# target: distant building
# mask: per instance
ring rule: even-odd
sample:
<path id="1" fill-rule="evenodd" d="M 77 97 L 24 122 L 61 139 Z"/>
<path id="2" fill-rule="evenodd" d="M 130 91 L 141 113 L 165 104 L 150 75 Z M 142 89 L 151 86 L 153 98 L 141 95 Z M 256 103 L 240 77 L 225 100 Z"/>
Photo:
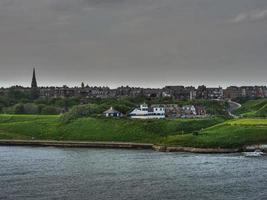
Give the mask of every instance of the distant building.
<path id="1" fill-rule="evenodd" d="M 206 109 L 202 106 L 195 106 L 196 114 L 198 116 L 203 116 L 207 115 L 207 113 Z"/>
<path id="2" fill-rule="evenodd" d="M 257 97 L 257 92 L 255 87 L 251 86 L 242 86 L 241 88 L 240 86 L 241 92 L 241 96 L 244 97 L 248 97 L 253 98 Z"/>
<path id="3" fill-rule="evenodd" d="M 177 104 L 163 104 L 157 105 L 159 104 L 153 104 L 155 105 L 151 105 L 151 107 L 161 107 L 165 109 L 165 117 L 172 118 L 189 117 L 203 117 L 207 115 L 207 113 L 205 107 L 200 105 L 190 105 L 180 106 Z"/>
<path id="4" fill-rule="evenodd" d="M 267 95 L 267 87 L 263 87 L 262 90 L 263 90 L 263 94 L 266 99 Z"/>
<path id="5" fill-rule="evenodd" d="M 207 89 L 206 86 L 202 85 L 200 87 L 199 85 L 196 91 L 196 98 L 199 99 L 208 99 Z"/>
<path id="6" fill-rule="evenodd" d="M 235 99 L 240 97 L 249 98 L 266 98 L 267 96 L 267 87 L 265 86 L 243 86 L 239 87 L 235 86 L 229 86 L 231 87 L 227 87 L 224 91 L 224 98 L 229 99 Z"/>
<path id="7" fill-rule="evenodd" d="M 165 110 L 165 116 L 169 118 L 174 118 L 181 117 L 182 113 L 182 107 L 178 106 L 180 105 L 174 104 L 163 104 L 157 105 L 159 104 L 153 104 L 155 105 L 151 105 L 151 107 L 163 107 Z"/>
<path id="8" fill-rule="evenodd" d="M 222 99 L 224 94 L 223 92 L 223 88 L 220 87 L 208 88 L 206 86 L 202 85 L 203 86 L 199 86 L 196 91 L 196 99 Z"/>
<path id="9" fill-rule="evenodd" d="M 165 111 L 164 107 L 160 107 L 154 106 L 156 107 L 150 107 L 146 104 L 145 103 L 141 105 L 140 104 L 140 108 L 136 108 L 130 113 L 130 117 L 136 119 L 160 119 L 165 118 Z"/>
<path id="10" fill-rule="evenodd" d="M 227 99 L 234 99 L 240 97 L 242 97 L 244 94 L 244 90 L 242 93 L 242 89 L 239 87 L 233 86 L 229 86 L 231 87 L 227 87 L 224 91 L 224 97 Z"/>
<path id="11" fill-rule="evenodd" d="M 116 110 L 112 107 L 109 107 L 111 108 L 103 112 L 103 115 L 107 117 L 121 117 L 123 114 L 120 112 Z"/>
<path id="12" fill-rule="evenodd" d="M 220 87 L 216 88 L 206 88 L 207 92 L 207 99 L 222 99 L 223 97 L 223 89 Z"/>
<path id="13" fill-rule="evenodd" d="M 173 97 L 175 99 L 180 99 L 182 100 L 187 99 L 194 98 L 194 93 L 192 91 L 196 90 L 195 89 L 194 87 L 175 86 L 165 86 L 163 89 L 163 96 L 168 97 Z"/>
<path id="14" fill-rule="evenodd" d="M 194 105 L 186 105 L 182 107 L 182 112 L 183 112 L 182 116 L 185 117 L 189 117 L 198 115 L 197 114 L 196 109 Z"/>

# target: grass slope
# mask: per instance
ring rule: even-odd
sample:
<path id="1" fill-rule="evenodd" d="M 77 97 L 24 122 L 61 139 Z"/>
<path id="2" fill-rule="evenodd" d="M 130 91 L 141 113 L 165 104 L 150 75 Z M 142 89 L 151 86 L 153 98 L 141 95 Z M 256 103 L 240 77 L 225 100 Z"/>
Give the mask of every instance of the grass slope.
<path id="1" fill-rule="evenodd" d="M 186 133 L 190 133 L 193 131 L 197 131 L 202 129 L 219 123 L 223 121 L 223 119 L 217 118 L 212 119 L 194 120 L 188 119 L 166 120 L 140 120 L 118 119 L 111 119 L 103 118 L 105 119 L 91 118 L 81 118 L 63 126 L 62 126 L 60 130 L 62 139 L 71 140 L 79 140 L 102 141 L 124 141 L 145 142 L 156 143 L 163 137 L 170 135 Z"/>
<path id="2" fill-rule="evenodd" d="M 264 143 L 267 143 L 267 119 L 240 119 L 236 120 L 230 120 L 218 125 L 202 130 L 198 136 L 195 136 L 191 134 L 185 135 L 181 135 L 169 136 L 162 142 L 169 145 L 175 145 L 195 147 L 203 147 L 207 148 L 208 147 L 212 148 L 216 147 L 227 148 L 232 148 L 241 147 L 245 145 Z"/>
<path id="3" fill-rule="evenodd" d="M 267 117 L 267 99 L 260 99 L 256 100 L 250 100 L 243 104 L 242 103 L 242 107 L 236 110 L 235 113 L 235 114 L 239 115 L 243 114 L 242 115 L 249 117 Z"/>
<path id="4" fill-rule="evenodd" d="M 196 131 L 215 125 L 224 121 L 222 118 L 198 119 L 150 120 L 134 120 L 122 118 L 123 119 L 101 118 L 81 118 L 66 124 L 61 124 L 59 116 L 8 115 L 0 115 L 0 139 L 30 139 L 33 137 L 37 139 L 74 140 L 99 141 L 117 141 L 140 142 L 148 142 L 155 143 L 159 141 L 164 137 L 169 135 L 190 133 Z"/>
<path id="5" fill-rule="evenodd" d="M 24 115 L 0 115 L 0 139 L 30 139 L 33 137 L 37 139 L 50 139 L 54 138 L 55 139 L 59 138 L 57 130 L 59 122 L 59 120 L 58 116 L 54 116 Z"/>
<path id="6" fill-rule="evenodd" d="M 241 147 L 245 145 L 263 143 L 267 143 L 267 119 L 237 119 L 225 121 L 221 118 L 201 119 L 176 119 L 154 120 L 140 120 L 120 119 L 98 118 L 82 118 L 67 124 L 61 124 L 59 116 L 8 115 L 0 115 L 0 139 L 30 139 L 33 137 L 36 139 L 73 140 L 90 141 L 114 141 L 137 142 L 144 142 L 174 146 L 203 147 L 215 147 L 228 148 Z M 191 133 L 196 131 L 200 133 L 197 135 Z"/>

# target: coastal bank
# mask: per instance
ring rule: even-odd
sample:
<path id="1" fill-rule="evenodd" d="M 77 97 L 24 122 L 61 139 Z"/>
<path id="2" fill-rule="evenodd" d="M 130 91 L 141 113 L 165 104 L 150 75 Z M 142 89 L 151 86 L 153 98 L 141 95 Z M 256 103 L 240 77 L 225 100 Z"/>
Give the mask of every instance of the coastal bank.
<path id="1" fill-rule="evenodd" d="M 46 147 L 44 146 L 51 147 L 57 147 L 80 148 L 103 148 L 126 149 L 149 149 L 154 150 L 160 152 L 179 152 L 202 153 L 234 153 L 241 152 L 245 149 L 241 148 L 240 149 L 236 148 L 234 149 L 222 148 L 205 148 L 183 147 L 172 147 L 156 145 L 151 144 L 147 143 L 142 143 L 120 142 L 95 142 L 73 141 L 66 141 L 44 140 L 0 140 L 0 145 L 3 146 L 33 146 L 37 147 L 39 146 Z M 254 148 L 250 147 L 251 152 Z"/>
<path id="2" fill-rule="evenodd" d="M 74 120 L 68 123 L 61 123 L 60 116 L 13 115 L 0 115 L 0 145 L 15 145 L 46 146 L 71 147 L 104 148 L 152 149 L 165 152 L 183 152 L 206 153 L 232 153 L 247 150 L 246 147 L 253 145 L 263 144 L 267 144 L 267 119 L 254 119 L 250 118 L 238 119 L 224 119 L 220 118 L 200 119 L 176 119 L 154 120 L 138 120 L 124 119 L 102 118 L 93 118 L 91 117 Z"/>

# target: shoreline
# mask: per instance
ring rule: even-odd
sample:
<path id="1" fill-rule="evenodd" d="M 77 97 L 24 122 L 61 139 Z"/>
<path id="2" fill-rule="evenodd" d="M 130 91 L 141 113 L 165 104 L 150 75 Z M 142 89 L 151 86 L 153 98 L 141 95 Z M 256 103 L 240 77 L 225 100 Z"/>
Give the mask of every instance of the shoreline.
<path id="1" fill-rule="evenodd" d="M 71 141 L 66 141 L 46 140 L 0 140 L 0 146 L 41 146 L 45 147 L 45 146 L 49 147 L 50 146 L 59 147 L 88 148 L 108 148 L 127 149 L 152 149 L 153 144 L 141 143 L 121 142 L 101 142 Z"/>
<path id="2" fill-rule="evenodd" d="M 161 152 L 184 152 L 193 153 L 210 154 L 218 154 L 235 153 L 241 152 L 244 151 L 240 148 L 231 149 L 229 148 L 204 148 L 186 147 L 173 147 L 153 145 L 153 150 Z"/>
<path id="3" fill-rule="evenodd" d="M 201 153 L 208 153 L 213 154 L 218 153 L 236 153 L 241 152 L 245 149 L 241 148 L 230 149 L 222 148 L 205 148 L 183 147 L 173 147 L 163 146 L 146 143 L 119 142 L 102 142 L 70 141 L 66 141 L 46 140 L 0 140 L 0 146 L 19 146 L 52 147 L 57 147 L 80 148 L 99 148 L 122 149 L 148 149 L 160 152 L 178 152 Z"/>

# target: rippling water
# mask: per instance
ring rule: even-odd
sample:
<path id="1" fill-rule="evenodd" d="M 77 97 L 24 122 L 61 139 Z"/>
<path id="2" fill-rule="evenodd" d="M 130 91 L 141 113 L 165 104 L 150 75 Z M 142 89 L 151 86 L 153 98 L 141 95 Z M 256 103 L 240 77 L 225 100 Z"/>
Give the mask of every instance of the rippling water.
<path id="1" fill-rule="evenodd" d="M 239 154 L 221 155 L 192 154 L 180 153 L 160 153 L 152 151 L 142 150 L 122 150 L 102 149 L 50 148 L 16 147 L 0 147 L 0 199 L 14 200 L 21 199 L 75 199 L 79 200 L 86 199 L 94 200 L 111 199 L 144 199 L 148 200 L 161 199 L 175 199 L 192 200 L 196 199 L 215 200 L 231 200 L 229 199 L 240 200 L 267 199 L 267 157 L 253 158 L 247 158 Z"/>

